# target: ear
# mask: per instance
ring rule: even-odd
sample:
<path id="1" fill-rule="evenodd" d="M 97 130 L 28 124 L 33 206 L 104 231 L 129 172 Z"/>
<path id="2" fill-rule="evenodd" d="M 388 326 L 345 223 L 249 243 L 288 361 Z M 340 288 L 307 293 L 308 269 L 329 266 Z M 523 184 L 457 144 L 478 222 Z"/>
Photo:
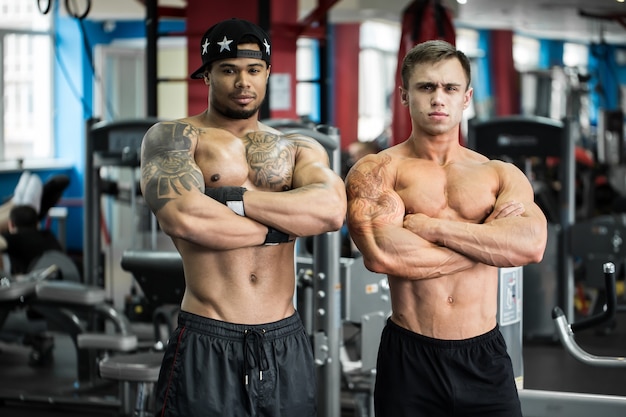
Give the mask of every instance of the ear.
<path id="1" fill-rule="evenodd" d="M 408 96 L 408 91 L 401 86 L 399 87 L 400 93 L 400 97 L 402 105 L 406 107 L 407 106 L 409 105 Z"/>
<path id="2" fill-rule="evenodd" d="M 205 72 L 203 75 L 203 80 L 206 86 L 210 86 L 210 77 L 208 72 Z"/>
<path id="3" fill-rule="evenodd" d="M 471 100 L 473 96 L 473 88 L 469 87 L 465 93 L 464 97 L 464 101 L 463 108 L 464 110 L 468 108 L 470 104 Z"/>
<path id="4" fill-rule="evenodd" d="M 269 80 L 269 78 L 271 70 L 271 65 L 268 65 L 267 69 L 266 82 L 270 81 Z"/>

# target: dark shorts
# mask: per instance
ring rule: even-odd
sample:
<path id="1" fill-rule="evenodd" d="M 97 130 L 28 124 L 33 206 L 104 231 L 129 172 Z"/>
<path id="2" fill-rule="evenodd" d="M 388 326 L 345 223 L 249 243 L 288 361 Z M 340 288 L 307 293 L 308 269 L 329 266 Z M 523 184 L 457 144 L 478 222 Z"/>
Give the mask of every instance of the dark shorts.
<path id="1" fill-rule="evenodd" d="M 274 323 L 259 325 L 231 324 L 180 311 L 177 328 L 173 333 L 166 349 L 156 390 L 156 416 L 181 417 L 209 416 L 232 417 L 265 416 L 270 417 L 311 417 L 316 415 L 316 388 L 315 369 L 311 344 L 298 314 Z"/>
<path id="2" fill-rule="evenodd" d="M 476 416 L 521 417 L 521 407 L 515 383 L 511 360 L 507 352 L 504 339 L 497 327 L 483 335 L 464 340 L 452 341 L 429 338 L 407 330 L 388 320 L 382 334 L 378 357 L 374 397 L 376 417 L 443 417 Z"/>

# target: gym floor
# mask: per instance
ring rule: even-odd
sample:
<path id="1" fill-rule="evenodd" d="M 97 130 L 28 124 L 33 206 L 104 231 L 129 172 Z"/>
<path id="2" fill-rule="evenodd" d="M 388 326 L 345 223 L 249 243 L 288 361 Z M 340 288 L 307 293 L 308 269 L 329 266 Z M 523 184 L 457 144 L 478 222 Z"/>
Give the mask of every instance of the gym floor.
<path id="1" fill-rule="evenodd" d="M 55 334 L 54 362 L 48 367 L 35 368 L 28 365 L 29 349 L 15 344 L 0 343 L 0 414 L 4 417 L 44 417 L 79 416 L 116 417 L 116 401 L 117 386 L 112 384 L 79 393 L 74 386 L 76 375 L 74 346 L 67 335 Z M 598 368 L 580 363 L 567 353 L 558 341 L 533 341 L 524 343 L 524 388 L 532 389 L 626 396 L 626 369 Z M 586 330 L 579 333 L 575 339 L 581 347 L 593 354 L 601 356 L 626 356 L 626 314 L 618 313 L 615 327 L 610 331 Z M 45 399 L 52 393 L 62 393 L 67 403 L 51 403 Z M 342 417 L 355 416 L 354 410 L 342 410 Z M 22 401 L 18 398 L 23 394 L 39 400 L 33 401 Z"/>

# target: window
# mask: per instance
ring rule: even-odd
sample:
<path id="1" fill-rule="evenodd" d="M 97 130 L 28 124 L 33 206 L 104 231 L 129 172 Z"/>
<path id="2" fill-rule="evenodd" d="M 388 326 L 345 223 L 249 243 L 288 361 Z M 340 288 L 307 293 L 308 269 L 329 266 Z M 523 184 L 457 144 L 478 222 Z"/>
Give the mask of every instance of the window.
<path id="1" fill-rule="evenodd" d="M 95 50 L 95 67 L 98 74 L 94 78 L 94 109 L 94 113 L 99 120 L 108 121 L 145 117 L 146 113 L 145 104 L 145 43 L 131 43 L 121 45 L 96 45 Z"/>
<path id="2" fill-rule="evenodd" d="M 52 69 L 51 56 L 53 49 L 52 38 L 49 32 L 50 18 L 40 13 L 34 1 L 12 0 L 0 0 L 0 8 L 3 12 L 0 16 L 0 95 L 4 98 L 0 103 L 0 160 L 9 160 L 39 158 L 49 158 L 53 156 L 52 135 Z"/>
<path id="3" fill-rule="evenodd" d="M 319 41 L 309 38 L 299 38 L 297 41 L 296 64 L 296 111 L 298 116 L 303 117 L 315 122 L 320 122 L 321 118 L 320 105 L 321 84 L 318 54 L 319 56 Z"/>
<path id="4" fill-rule="evenodd" d="M 513 56 L 515 68 L 520 72 L 535 70 L 539 67 L 540 47 L 539 40 L 519 35 L 514 35 L 513 40 Z"/>
<path id="5" fill-rule="evenodd" d="M 577 68 L 579 70 L 586 71 L 588 66 L 588 48 L 586 45 L 575 43 L 565 42 L 563 46 L 563 62 L 565 66 Z"/>
<path id="6" fill-rule="evenodd" d="M 393 92 L 395 88 L 395 76 L 398 58 L 397 54 L 400 41 L 400 25 L 372 21 L 364 21 L 360 29 L 359 86 L 359 104 L 358 139 L 362 141 L 370 141 L 385 133 L 386 129 L 391 123 L 391 105 L 393 98 Z"/>

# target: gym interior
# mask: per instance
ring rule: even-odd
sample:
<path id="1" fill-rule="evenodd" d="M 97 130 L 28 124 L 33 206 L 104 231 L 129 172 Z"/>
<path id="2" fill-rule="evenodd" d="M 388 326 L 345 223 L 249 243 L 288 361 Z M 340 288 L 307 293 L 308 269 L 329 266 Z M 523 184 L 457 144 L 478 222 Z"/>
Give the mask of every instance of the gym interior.
<path id="1" fill-rule="evenodd" d="M 233 3 L 189 0 L 0 0 L 0 93 L 0 196 L 9 201 L 23 172 L 37 173 L 46 185 L 59 178 L 68 179 L 39 221 L 60 240 L 64 251 L 39 260 L 25 276 L 4 275 L 0 283 L 0 415 L 5 416 L 148 416 L 163 349 L 173 325 L 185 287 L 181 258 L 143 200 L 139 187 L 141 142 L 146 131 L 157 122 L 201 113 L 207 106 L 206 85 L 188 74 L 201 63 L 197 47 L 206 28 L 223 19 L 237 17 L 255 22 L 272 36 L 272 70 L 261 117 L 265 123 L 287 133 L 303 133 L 319 141 L 327 151 L 333 169 L 344 177 L 351 160 L 349 149 L 355 143 L 373 143 L 380 150 L 403 141 L 410 132 L 410 121 L 398 107 L 399 61 L 413 44 L 433 38 L 455 43 L 472 61 L 474 97 L 462 123 L 461 143 L 487 156 L 516 164 L 528 176 L 548 223 L 548 243 L 542 263 L 499 270 L 498 322 L 507 342 L 525 416 L 626 416 L 626 295 L 624 287 L 626 244 L 626 142 L 623 135 L 626 106 L 626 4 L 615 0 L 531 0 L 239 0 Z M 391 309 L 387 277 L 369 271 L 341 230 L 297 242 L 295 303 L 310 337 L 317 368 L 319 417 L 373 417 L 372 396 L 379 336 Z M 33 340 L 43 326 L 53 338 L 45 347 Z"/>

